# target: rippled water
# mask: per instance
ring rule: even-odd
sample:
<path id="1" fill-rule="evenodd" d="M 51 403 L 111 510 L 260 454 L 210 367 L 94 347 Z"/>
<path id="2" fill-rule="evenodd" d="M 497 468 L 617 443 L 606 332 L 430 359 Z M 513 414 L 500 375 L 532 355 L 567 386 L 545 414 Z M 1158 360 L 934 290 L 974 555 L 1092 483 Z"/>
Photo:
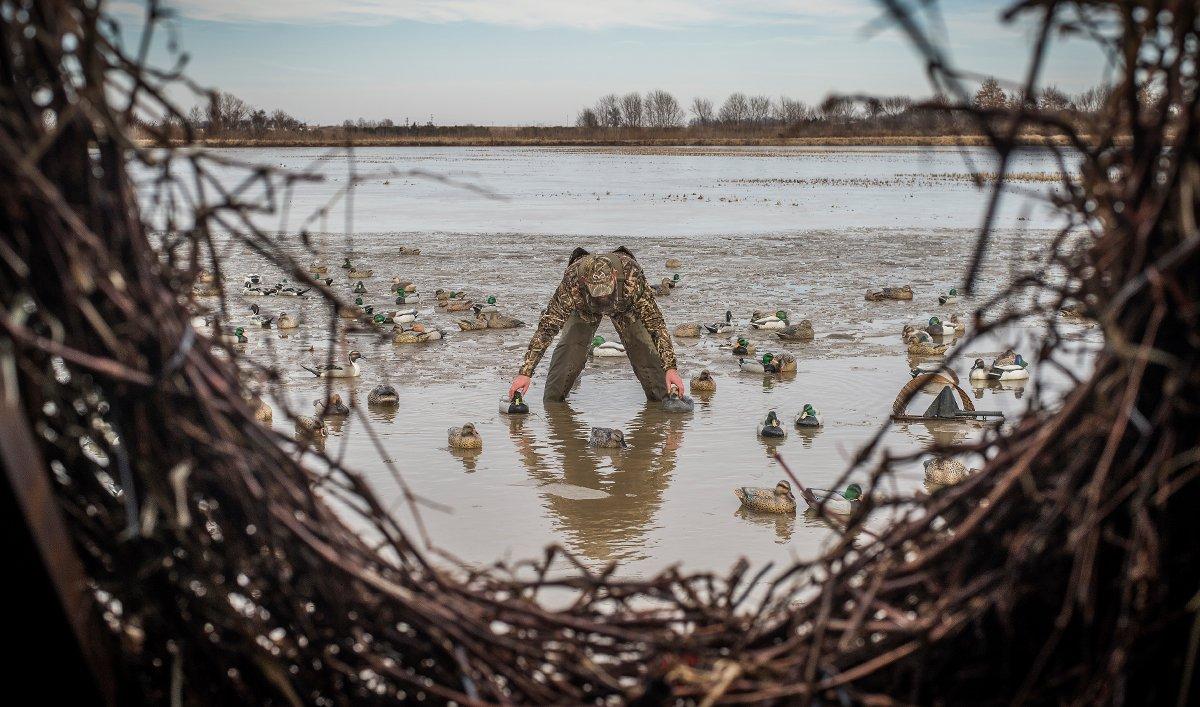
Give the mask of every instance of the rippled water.
<path id="1" fill-rule="evenodd" d="M 597 565 L 619 560 L 627 573 L 646 573 L 680 561 L 688 568 L 725 568 L 743 555 L 757 562 L 812 555 L 832 531 L 817 517 L 765 517 L 741 513 L 731 489 L 744 485 L 770 486 L 783 476 L 753 428 L 773 408 L 788 424 L 806 402 L 821 411 L 826 427 L 808 435 L 792 430 L 779 449 L 803 481 L 819 487 L 834 483 L 857 448 L 883 425 L 911 365 L 898 335 L 902 324 L 972 310 L 972 301 L 939 308 L 935 296 L 958 283 L 970 253 L 985 193 L 961 179 L 937 176 L 965 171 L 960 154 L 945 150 L 668 150 L 396 149 L 358 150 L 354 168 L 380 173 L 353 193 L 353 236 L 335 230 L 345 216 L 338 204 L 312 223 L 315 245 L 348 296 L 352 285 L 337 266 L 346 254 L 373 271 L 365 301 L 395 310 L 386 294 L 392 276 L 414 280 L 424 294 L 420 319 L 451 332 L 443 342 L 405 346 L 371 334 L 348 334 L 332 344 L 340 356 L 352 346 L 365 354 L 362 379 L 336 382 L 333 389 L 362 403 L 367 421 L 355 417 L 335 427 L 325 448 L 365 473 L 402 513 L 398 491 L 363 428 L 368 420 L 415 492 L 453 510 L 421 512 L 436 544 L 471 563 L 536 556 L 547 543 L 558 542 Z M 517 367 L 532 329 L 458 333 L 455 315 L 433 309 L 434 289 L 463 289 L 473 296 L 495 295 L 502 311 L 534 324 L 576 244 L 596 249 L 627 245 L 654 279 L 666 275 L 665 258 L 682 258 L 682 286 L 659 301 L 669 324 L 716 321 L 730 308 L 743 325 L 752 310 L 788 309 L 794 319 L 811 318 L 818 337 L 808 344 L 780 342 L 768 332 L 745 330 L 761 349 L 795 354 L 800 370 L 783 378 L 741 372 L 716 336 L 675 342 L 684 379 L 706 367 L 716 375 L 718 390 L 689 416 L 672 416 L 647 403 L 625 359 L 598 359 L 588 366 L 568 404 L 547 406 L 539 400 L 545 361 L 530 392 L 531 415 L 515 419 L 497 414 L 497 402 Z M 329 313 L 316 299 L 256 298 L 266 313 L 299 313 L 303 327 L 283 338 L 277 330 L 249 329 L 248 358 L 278 365 L 283 374 L 280 397 L 307 414 L 325 387 L 299 364 L 322 362 L 328 345 Z M 1055 226 L 1036 202 L 1018 194 L 1008 201 L 978 297 L 985 298 L 1042 252 Z M 296 168 L 316 163 L 330 178 L 290 194 L 285 236 L 293 253 L 309 262 L 294 235 L 300 221 L 334 194 L 348 167 L 344 150 L 227 151 L 242 159 Z M 897 453 L 980 433 L 973 428 L 906 424 L 889 431 L 885 447 Z M 980 341 L 951 361 L 963 380 L 974 357 L 991 357 L 1010 344 L 1030 357 L 1037 329 L 1025 324 Z M 1024 387 L 979 390 L 977 407 L 1017 413 L 1025 406 Z M 446 429 L 474 421 L 485 440 L 482 452 L 470 455 L 448 449 Z M 366 409 L 365 395 L 377 382 L 390 382 L 400 390 L 401 408 L 392 414 Z M 591 426 L 622 428 L 631 448 L 618 453 L 587 448 Z M 869 303 L 862 296 L 868 286 L 910 283 L 917 294 L 913 302 Z M 490 198 L 433 180 L 393 175 L 411 167 L 486 186 L 504 199 Z M 232 283 L 253 270 L 272 282 L 279 276 L 232 246 L 226 268 Z M 898 475 L 901 492 L 922 490 L 921 464 L 913 462 Z M 1018 171 L 1051 170 L 1048 158 L 1028 152 L 1018 160 Z M 1085 370 L 1097 334 L 1078 326 L 1082 342 L 1077 367 Z M 233 323 L 246 324 L 249 301 L 237 293 L 229 299 Z M 1029 382 L 1057 392 L 1067 384 L 1047 368 Z M 288 432 L 291 426 L 277 408 L 274 425 Z M 399 255 L 401 245 L 422 248 L 419 256 Z M 1020 189 L 1044 193 L 1046 184 L 1028 184 Z M 616 338 L 607 321 L 600 333 Z"/>

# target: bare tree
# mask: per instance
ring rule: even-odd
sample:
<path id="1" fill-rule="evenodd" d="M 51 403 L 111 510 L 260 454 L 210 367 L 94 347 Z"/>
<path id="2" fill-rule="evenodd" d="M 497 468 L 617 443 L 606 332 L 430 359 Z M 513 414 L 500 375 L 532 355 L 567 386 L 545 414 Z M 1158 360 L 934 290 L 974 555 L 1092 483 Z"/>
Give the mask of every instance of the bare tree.
<path id="1" fill-rule="evenodd" d="M 720 122 L 728 124 L 740 124 L 746 121 L 749 111 L 748 101 L 744 93 L 736 92 L 728 97 L 720 109 L 718 116 Z"/>
<path id="2" fill-rule="evenodd" d="M 211 122 L 214 127 L 214 131 L 234 131 L 244 128 L 250 108 L 242 99 L 230 93 L 218 93 L 213 101 L 211 109 Z"/>
<path id="3" fill-rule="evenodd" d="M 1002 109 L 1009 105 L 1009 101 L 999 83 L 995 78 L 989 77 L 983 81 L 973 99 L 974 105 L 978 108 L 986 110 L 995 110 Z"/>
<path id="4" fill-rule="evenodd" d="M 712 103 L 709 99 L 701 97 L 695 97 L 692 102 L 690 107 L 690 111 L 692 115 L 691 124 L 701 126 L 711 125 L 715 121 L 714 110 Z"/>
<path id="5" fill-rule="evenodd" d="M 1045 111 L 1063 111 L 1068 109 L 1072 106 L 1070 100 L 1064 92 L 1055 86 L 1048 86 L 1041 91 L 1038 97 L 1038 108 Z"/>
<path id="6" fill-rule="evenodd" d="M 771 116 L 772 110 L 772 103 L 769 97 L 764 95 L 757 95 L 749 98 L 747 102 L 747 118 L 749 122 L 757 124 L 765 124 Z"/>
<path id="7" fill-rule="evenodd" d="M 820 110 L 822 117 L 827 120 L 834 123 L 845 123 L 850 121 L 854 117 L 855 105 L 855 100 L 847 96 L 831 95 L 821 105 Z"/>
<path id="8" fill-rule="evenodd" d="M 642 127 L 644 118 L 643 103 L 641 95 L 636 92 L 631 92 L 623 96 L 620 103 L 622 114 L 623 124 L 630 127 Z"/>
<path id="9" fill-rule="evenodd" d="M 600 121 L 594 108 L 585 108 L 581 109 L 576 119 L 576 126 L 581 128 L 590 129 L 595 129 L 600 127 Z"/>
<path id="10" fill-rule="evenodd" d="M 1074 107 L 1078 112 L 1086 114 L 1094 114 L 1103 110 L 1109 101 L 1112 94 L 1112 87 L 1101 85 L 1085 90 L 1073 98 L 1072 103 Z"/>
<path id="11" fill-rule="evenodd" d="M 594 110 L 597 118 L 602 127 L 619 127 L 622 123 L 622 118 L 620 100 L 616 94 L 608 94 L 600 98 L 597 102 Z"/>
<path id="12" fill-rule="evenodd" d="M 655 90 L 647 93 L 645 99 L 646 123 L 651 126 L 659 128 L 674 127 L 682 124 L 684 117 L 683 112 L 676 98 L 671 94 L 663 90 Z"/>
<path id="13" fill-rule="evenodd" d="M 803 102 L 799 101 L 783 96 L 779 100 L 775 105 L 774 110 L 774 117 L 776 121 L 785 125 L 794 125 L 809 119 L 809 110 Z"/>
<path id="14" fill-rule="evenodd" d="M 880 102 L 881 114 L 886 117 L 896 117 L 905 113 L 910 110 L 913 104 L 913 100 L 906 96 L 893 96 L 884 98 Z"/>

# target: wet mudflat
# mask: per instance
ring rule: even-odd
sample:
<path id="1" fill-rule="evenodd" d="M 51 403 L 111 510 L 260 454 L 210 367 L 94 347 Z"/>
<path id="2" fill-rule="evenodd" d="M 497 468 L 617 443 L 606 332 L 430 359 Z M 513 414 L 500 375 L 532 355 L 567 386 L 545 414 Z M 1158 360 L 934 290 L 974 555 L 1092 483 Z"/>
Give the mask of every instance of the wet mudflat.
<path id="1" fill-rule="evenodd" d="M 1033 266 L 1053 232 L 1034 201 L 1013 197 L 976 299 L 939 307 L 936 295 L 958 285 L 973 245 L 983 192 L 957 179 L 933 179 L 921 187 L 886 176 L 962 172 L 962 159 L 953 153 L 903 150 L 797 151 L 793 154 L 639 154 L 521 150 L 397 150 L 358 157 L 364 170 L 374 158 L 398 170 L 412 167 L 486 183 L 506 200 L 489 199 L 426 179 L 393 177 L 355 190 L 352 237 L 333 229 L 340 205 L 314 226 L 314 240 L 339 290 L 350 297 L 353 284 L 338 267 L 344 257 L 375 271 L 364 282 L 364 302 L 385 311 L 400 309 L 387 294 L 393 275 L 418 283 L 418 321 L 447 330 L 444 341 L 405 346 L 370 332 L 330 335 L 330 312 L 314 298 L 242 297 L 239 283 L 251 271 L 274 283 L 280 276 L 232 246 L 227 267 L 231 324 L 247 326 L 246 357 L 281 369 L 280 397 L 307 415 L 326 384 L 300 368 L 356 348 L 365 355 L 360 379 L 334 381 L 333 388 L 365 413 L 333 426 L 325 450 L 363 472 L 405 518 L 399 492 L 364 427 L 371 424 L 385 452 L 415 491 L 452 511 L 422 510 L 422 518 L 437 546 L 471 563 L 536 556 L 547 543 L 561 543 L 595 566 L 618 560 L 626 572 L 644 574 L 678 562 L 691 569 L 724 569 L 743 555 L 757 562 L 811 556 L 833 532 L 820 518 L 741 513 L 731 490 L 738 485 L 771 486 L 783 476 L 769 453 L 777 447 L 804 482 L 827 488 L 841 475 L 853 453 L 883 425 L 912 365 L 899 336 L 901 325 L 970 311 L 1015 272 Z M 588 366 L 568 404 L 542 404 L 539 387 L 548 359 L 535 377 L 527 417 L 500 416 L 496 405 L 517 367 L 536 319 L 576 245 L 597 249 L 629 246 L 653 281 L 679 272 L 682 284 L 659 301 L 669 325 L 720 320 L 731 309 L 737 329 L 762 351 L 789 352 L 799 360 L 795 374 L 767 375 L 741 372 L 724 335 L 675 340 L 684 380 L 707 368 L 718 383 L 689 416 L 668 415 L 646 401 L 624 358 L 597 358 Z M 1037 384 L 1058 392 L 1068 384 L 1062 375 L 1036 368 L 1029 383 L 970 389 L 966 376 L 974 357 L 990 359 L 1010 345 L 1031 359 L 1039 327 L 1031 322 L 974 343 L 949 361 L 980 408 L 1019 413 Z M 463 290 L 475 299 L 494 296 L 501 311 L 529 323 L 525 329 L 460 333 L 454 321 L 466 315 L 434 308 L 436 288 Z M 969 426 L 905 424 L 888 432 L 884 447 L 898 453 L 981 434 Z M 746 324 L 752 310 L 777 311 L 812 321 L 817 337 L 810 343 L 786 343 Z M 445 430 L 471 421 L 485 440 L 480 453 L 450 450 Z M 745 181 L 818 176 L 825 174 L 882 175 L 881 185 Z M 301 320 L 292 332 L 257 328 L 248 316 L 251 302 L 270 315 L 287 311 Z M 616 452 L 586 447 L 591 426 L 621 428 L 630 447 Z M 911 284 L 917 296 L 910 302 L 866 303 L 864 290 L 886 284 Z M 755 425 L 774 409 L 790 430 L 786 441 L 770 446 L 756 437 Z M 366 395 L 377 383 L 391 383 L 400 393 L 398 410 L 367 409 Z M 825 419 L 823 429 L 798 432 L 790 423 L 805 404 L 813 404 Z M 314 159 L 294 149 L 266 156 L 249 149 L 243 157 L 281 165 Z M 293 195 L 292 216 L 310 213 L 331 190 Z M 925 489 L 919 460 L 897 477 L 903 493 Z M 1080 338 L 1079 371 L 1098 341 L 1095 331 L 1072 324 Z M 1030 173 L 1053 168 L 1027 154 L 1018 169 Z M 345 167 L 343 154 L 323 161 L 334 179 Z M 290 434 L 291 425 L 277 407 L 275 427 Z M 290 246 L 303 263 L 314 260 L 295 243 Z M 666 270 L 667 257 L 682 259 L 683 268 Z M 923 409 L 933 398 L 923 394 L 910 407 Z M 681 201 L 658 199 L 676 191 L 690 195 Z M 400 246 L 421 248 L 421 255 L 400 255 Z M 616 339 L 607 321 L 599 333 Z M 558 197 L 546 187 L 558 180 Z"/>

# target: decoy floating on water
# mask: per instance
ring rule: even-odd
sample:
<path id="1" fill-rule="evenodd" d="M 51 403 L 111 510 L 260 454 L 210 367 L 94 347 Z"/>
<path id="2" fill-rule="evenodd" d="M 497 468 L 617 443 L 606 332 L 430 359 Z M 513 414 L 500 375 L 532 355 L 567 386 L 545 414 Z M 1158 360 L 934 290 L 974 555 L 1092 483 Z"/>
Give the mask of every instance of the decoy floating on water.
<path id="1" fill-rule="evenodd" d="M 775 411 L 770 411 L 763 422 L 758 425 L 757 429 L 757 433 L 759 437 L 777 439 L 786 437 L 786 431 L 781 425 L 778 417 Z"/>
<path id="2" fill-rule="evenodd" d="M 622 344 L 615 342 L 608 342 L 601 336 L 597 336 L 593 338 L 591 345 L 591 355 L 599 357 L 618 357 L 627 355 L 625 348 Z"/>
<path id="3" fill-rule="evenodd" d="M 692 377 L 690 381 L 690 388 L 693 393 L 704 392 L 711 392 L 716 390 L 716 385 L 715 380 L 707 369 L 701 371 L 698 375 Z"/>
<path id="4" fill-rule="evenodd" d="M 778 310 L 774 315 L 754 318 L 751 322 L 751 326 L 756 329 L 780 330 L 785 329 L 788 325 L 788 316 L 786 311 L 782 310 Z"/>
<path id="5" fill-rule="evenodd" d="M 948 305 L 957 303 L 958 299 L 958 294 L 956 288 L 950 288 L 948 293 L 939 296 L 938 299 L 940 305 Z"/>
<path id="6" fill-rule="evenodd" d="M 812 324 L 810 320 L 805 319 L 797 324 L 788 326 L 781 330 L 776 331 L 777 338 L 786 341 L 794 341 L 805 342 L 812 341 L 815 336 Z"/>
<path id="7" fill-rule="evenodd" d="M 350 411 L 343 401 L 338 393 L 333 393 L 327 401 L 316 399 L 313 404 L 318 415 L 322 417 L 344 417 L 349 415 Z"/>
<path id="8" fill-rule="evenodd" d="M 743 507 L 753 511 L 768 513 L 793 514 L 797 507 L 796 500 L 792 492 L 790 482 L 781 479 L 773 489 L 757 487 L 743 487 L 735 488 L 733 492 Z"/>
<path id="9" fill-rule="evenodd" d="M 669 269 L 678 269 L 683 267 L 683 264 L 681 260 L 676 258 L 668 258 L 665 263 L 665 267 Z"/>
<path id="10" fill-rule="evenodd" d="M 398 325 L 393 338 L 393 344 L 409 344 L 426 343 L 441 340 L 444 336 L 444 332 L 440 329 L 436 328 L 428 329 L 421 324 L 414 323 L 410 325 Z"/>
<path id="11" fill-rule="evenodd" d="M 990 367 L 985 366 L 983 359 L 976 359 L 970 373 L 970 379 L 974 381 L 1002 381 L 1023 380 L 1029 378 L 1028 363 L 1020 355 L 1009 350 L 996 359 Z"/>
<path id="12" fill-rule="evenodd" d="M 801 412 L 795 420 L 795 427 L 800 428 L 818 428 L 823 426 L 823 422 L 814 407 L 810 404 L 805 404 Z"/>
<path id="13" fill-rule="evenodd" d="M 911 286 L 906 285 L 898 287 L 885 287 L 879 290 L 871 291 L 867 291 L 865 298 L 868 301 L 879 302 L 877 301 L 891 300 L 904 301 L 913 299 L 913 292 Z"/>
<path id="14" fill-rule="evenodd" d="M 388 407 L 394 407 L 399 405 L 399 401 L 398 394 L 395 388 L 389 384 L 376 385 L 368 395 L 368 404 L 373 406 Z"/>
<path id="15" fill-rule="evenodd" d="M 691 413 L 694 409 L 694 402 L 692 398 L 681 395 L 679 390 L 673 384 L 667 398 L 662 401 L 662 408 L 664 412 L 673 413 Z"/>
<path id="16" fill-rule="evenodd" d="M 801 494 L 810 508 L 819 508 L 837 515 L 848 515 L 853 511 L 855 504 L 861 501 L 862 495 L 862 487 L 856 483 L 851 483 L 841 492 L 831 490 L 811 488 L 808 494 Z"/>
<path id="17" fill-rule="evenodd" d="M 500 402 L 500 414 L 521 415 L 529 413 L 529 408 L 521 393 L 517 390 L 511 399 L 506 398 L 502 398 Z"/>
<path id="18" fill-rule="evenodd" d="M 301 365 L 303 369 L 321 378 L 340 378 L 359 377 L 360 371 L 358 360 L 364 358 L 358 350 L 353 350 L 348 353 L 348 365 L 330 364 L 320 365 L 312 367 Z"/>
<path id="19" fill-rule="evenodd" d="M 677 326 L 674 332 L 675 337 L 680 338 L 699 338 L 701 333 L 701 328 L 699 324 L 695 323 L 686 323 Z"/>
<path id="20" fill-rule="evenodd" d="M 756 346 L 744 338 L 738 338 L 732 348 L 732 354 L 739 356 L 743 356 L 754 355 L 756 351 Z"/>
<path id="21" fill-rule="evenodd" d="M 734 327 L 732 323 L 732 314 L 730 310 L 727 310 L 725 314 L 725 318 L 723 322 L 718 322 L 710 324 L 706 324 L 705 327 L 709 333 L 718 334 L 732 333 L 734 331 Z"/>
<path id="22" fill-rule="evenodd" d="M 449 428 L 448 433 L 448 440 L 449 446 L 453 449 L 468 450 L 478 450 L 482 448 L 482 440 L 473 423 L 467 422 L 463 426 Z"/>
<path id="23" fill-rule="evenodd" d="M 277 319 L 277 327 L 282 330 L 294 329 L 298 327 L 298 323 L 295 317 L 286 312 L 281 312 Z"/>
<path id="24" fill-rule="evenodd" d="M 622 448 L 627 448 L 622 430 L 606 428 L 592 427 L 589 440 L 589 446 L 596 448 L 607 448 L 611 449 Z"/>
<path id="25" fill-rule="evenodd" d="M 961 461 L 948 457 L 934 457 L 923 461 L 926 482 L 943 486 L 947 486 L 957 484 L 969 477 L 974 470 L 969 470 Z"/>
<path id="26" fill-rule="evenodd" d="M 324 420 L 317 418 L 312 418 L 304 416 L 297 416 L 295 419 L 295 435 L 297 440 L 319 446 L 327 436 L 327 431 Z"/>

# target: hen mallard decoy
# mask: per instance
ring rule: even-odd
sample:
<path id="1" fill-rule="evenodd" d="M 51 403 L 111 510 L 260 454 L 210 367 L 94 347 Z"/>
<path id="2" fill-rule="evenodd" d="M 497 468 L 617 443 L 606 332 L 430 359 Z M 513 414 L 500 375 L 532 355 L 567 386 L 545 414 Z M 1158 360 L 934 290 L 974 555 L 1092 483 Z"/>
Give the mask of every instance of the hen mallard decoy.
<path id="1" fill-rule="evenodd" d="M 800 428 L 818 428 L 824 426 L 821 418 L 815 409 L 811 404 L 805 404 L 801 412 L 797 417 L 794 423 L 795 427 Z"/>
<path id="2" fill-rule="evenodd" d="M 660 284 L 653 287 L 654 293 L 658 296 L 665 296 L 670 294 L 673 286 L 670 278 L 663 278 L 660 283 Z"/>
<path id="3" fill-rule="evenodd" d="M 948 293 L 939 296 L 938 299 L 940 305 L 948 305 L 957 303 L 958 299 L 958 294 L 956 288 L 950 288 Z"/>
<path id="4" fill-rule="evenodd" d="M 459 319 L 455 321 L 462 331 L 470 331 L 485 330 L 489 328 L 488 320 L 482 315 L 480 306 L 476 305 L 473 309 L 475 315 L 470 319 Z"/>
<path id="5" fill-rule="evenodd" d="M 906 337 L 906 342 L 908 353 L 915 356 L 939 356 L 944 354 L 949 348 L 949 344 L 936 344 L 928 333 L 923 330 L 915 330 Z"/>
<path id="6" fill-rule="evenodd" d="M 867 291 L 864 299 L 874 302 L 888 300 L 893 300 L 904 301 L 913 299 L 913 292 L 911 286 L 906 285 L 898 287 L 885 287 L 879 290 Z"/>
<path id="7" fill-rule="evenodd" d="M 399 251 L 399 255 L 405 255 L 416 256 L 421 254 L 420 248 L 411 247 L 407 246 L 400 246 Z"/>
<path id="8" fill-rule="evenodd" d="M 592 356 L 601 357 L 619 357 L 627 355 L 624 345 L 617 342 L 608 342 L 601 336 L 596 336 L 592 339 L 590 352 Z"/>
<path id="9" fill-rule="evenodd" d="M 388 407 L 394 407 L 399 405 L 399 400 L 397 391 L 391 384 L 381 384 L 374 387 L 368 396 L 368 404 L 373 406 Z"/>
<path id="10" fill-rule="evenodd" d="M 942 322 L 943 327 L 949 329 L 953 329 L 952 335 L 961 335 L 965 333 L 966 326 L 962 319 L 962 315 L 955 313 L 950 315 L 949 320 Z"/>
<path id="11" fill-rule="evenodd" d="M 948 457 L 934 457 L 923 461 L 926 482 L 943 486 L 954 485 L 966 479 L 974 471 L 968 469 L 961 461 Z"/>
<path id="12" fill-rule="evenodd" d="M 399 325 L 395 331 L 393 338 L 393 344 L 410 344 L 427 343 L 440 340 L 444 337 L 444 333 L 441 329 L 435 328 L 427 328 L 420 324 L 415 323 L 410 325 Z"/>
<path id="13" fill-rule="evenodd" d="M 786 430 L 781 426 L 780 421 L 775 411 L 770 411 L 767 415 L 764 421 L 757 426 L 757 433 L 759 437 L 777 439 L 786 437 Z"/>
<path id="14" fill-rule="evenodd" d="M 815 334 L 812 324 L 810 320 L 805 319 L 797 324 L 788 326 L 780 330 L 776 331 L 776 336 L 780 339 L 786 341 L 795 341 L 804 342 L 813 341 Z"/>
<path id="15" fill-rule="evenodd" d="M 318 261 L 314 261 L 308 268 L 309 273 L 315 276 L 326 275 L 328 272 L 328 267 L 325 263 Z"/>
<path id="16" fill-rule="evenodd" d="M 295 317 L 286 312 L 281 312 L 277 319 L 276 326 L 282 330 L 294 329 L 298 327 L 298 322 Z"/>
<path id="17" fill-rule="evenodd" d="M 482 447 L 482 439 L 472 422 L 467 422 L 463 426 L 449 428 L 448 433 L 448 440 L 449 446 L 453 449 L 468 450 L 480 450 Z"/>
<path id="18" fill-rule="evenodd" d="M 417 286 L 411 281 L 403 280 L 397 276 L 391 280 L 392 286 L 390 291 L 398 293 L 412 293 L 417 291 Z"/>
<path id="19" fill-rule="evenodd" d="M 685 324 L 678 325 L 674 331 L 674 336 L 678 338 L 699 338 L 701 334 L 701 326 L 697 323 L 685 323 Z"/>
<path id="20" fill-rule="evenodd" d="M 504 315 L 497 311 L 484 311 L 483 316 L 487 323 L 489 329 L 510 329 L 524 327 L 525 323 L 518 319 Z"/>
<path id="21" fill-rule="evenodd" d="M 755 318 L 750 322 L 751 326 L 756 329 L 779 330 L 785 329 L 788 325 L 788 315 L 786 311 L 782 310 L 777 310 L 774 315 Z"/>
<path id="22" fill-rule="evenodd" d="M 373 269 L 364 269 L 351 267 L 347 272 L 347 277 L 351 279 L 365 279 L 373 276 Z"/>
<path id="23" fill-rule="evenodd" d="M 317 414 L 322 417 L 344 417 L 350 415 L 350 410 L 338 393 L 333 393 L 327 401 L 319 399 L 314 400 L 313 404 Z"/>
<path id="24" fill-rule="evenodd" d="M 683 267 L 683 264 L 681 260 L 676 258 L 668 258 L 665 263 L 665 267 L 669 269 L 678 269 Z"/>
<path id="25" fill-rule="evenodd" d="M 743 507 L 756 512 L 791 514 L 795 512 L 797 507 L 796 499 L 792 492 L 790 483 L 785 480 L 780 480 L 773 489 L 757 487 L 745 487 L 735 488 L 733 492 Z"/>
<path id="26" fill-rule="evenodd" d="M 321 444 L 327 436 L 327 429 L 324 420 L 317 418 L 312 418 L 304 416 L 296 416 L 295 421 L 295 436 L 297 440 L 310 443 L 317 445 Z"/>
<path id="27" fill-rule="evenodd" d="M 474 304 L 470 300 L 462 299 L 453 299 L 446 302 L 442 307 L 448 313 L 462 312 L 470 310 L 474 308 Z"/>
<path id="28" fill-rule="evenodd" d="M 195 283 L 204 284 L 214 284 L 217 279 L 214 274 L 206 269 L 200 269 L 197 274 L 195 279 Z"/>
<path id="29" fill-rule="evenodd" d="M 265 402 L 261 397 L 256 395 L 251 398 L 249 402 L 254 411 L 254 415 L 256 420 L 263 423 L 270 423 L 273 418 L 273 411 L 270 405 Z"/>
<path id="30" fill-rule="evenodd" d="M 358 377 L 360 373 L 358 361 L 364 357 L 356 349 L 349 352 L 347 357 L 348 361 L 347 365 L 331 364 L 320 365 L 312 367 L 301 365 L 303 369 L 321 378 L 341 378 Z"/>
<path id="31" fill-rule="evenodd" d="M 841 492 L 816 488 L 808 489 L 812 496 L 802 495 L 809 508 L 820 508 L 829 512 L 840 515 L 848 515 L 853 511 L 855 504 L 861 502 L 862 496 L 862 487 L 856 483 L 851 483 Z"/>
<path id="32" fill-rule="evenodd" d="M 716 390 L 716 382 L 709 371 L 706 369 L 701 371 L 698 375 L 692 377 L 690 381 L 690 388 L 693 393 L 706 392 L 711 392 Z"/>
<path id="33" fill-rule="evenodd" d="M 461 291 L 446 290 L 442 289 L 437 289 L 435 292 L 435 297 L 439 303 L 445 303 L 457 299 L 466 299 L 465 292 Z"/>
<path id="34" fill-rule="evenodd" d="M 718 334 L 732 333 L 735 328 L 732 323 L 732 314 L 730 310 L 726 310 L 724 321 L 704 325 L 709 333 Z"/>
<path id="35" fill-rule="evenodd" d="M 622 430 L 617 429 L 592 427 L 589 440 L 589 446 L 596 448 L 607 448 L 611 449 L 627 447 Z"/>

